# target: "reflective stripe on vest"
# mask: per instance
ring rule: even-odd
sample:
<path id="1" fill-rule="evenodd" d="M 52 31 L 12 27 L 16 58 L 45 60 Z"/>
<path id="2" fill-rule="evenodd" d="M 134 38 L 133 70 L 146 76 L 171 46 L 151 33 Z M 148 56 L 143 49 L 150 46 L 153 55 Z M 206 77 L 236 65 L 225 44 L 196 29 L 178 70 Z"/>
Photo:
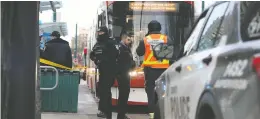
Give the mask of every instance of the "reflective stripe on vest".
<path id="1" fill-rule="evenodd" d="M 149 34 L 146 38 L 145 40 L 144 38 L 145 48 L 145 55 L 144 60 L 142 64 L 142 67 L 160 68 L 168 68 L 169 66 L 169 60 L 163 59 L 165 60 L 160 61 L 156 60 L 152 61 L 152 59 L 156 59 L 153 54 L 152 47 L 153 45 L 157 45 L 159 43 L 165 43 L 167 42 L 167 38 L 165 41 L 164 38 L 165 36 L 161 34 L 159 39 L 152 38 Z M 148 50 L 147 46 L 149 43 L 150 47 Z M 148 55 L 146 54 L 149 53 Z"/>

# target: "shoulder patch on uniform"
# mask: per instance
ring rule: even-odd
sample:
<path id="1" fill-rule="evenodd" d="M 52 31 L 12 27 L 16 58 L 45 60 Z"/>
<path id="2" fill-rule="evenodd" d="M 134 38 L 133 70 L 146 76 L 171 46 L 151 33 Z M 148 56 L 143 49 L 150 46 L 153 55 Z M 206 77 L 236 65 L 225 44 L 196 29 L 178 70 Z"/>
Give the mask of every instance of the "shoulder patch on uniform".
<path id="1" fill-rule="evenodd" d="M 119 50 L 120 46 L 121 45 L 115 45 L 116 49 Z"/>

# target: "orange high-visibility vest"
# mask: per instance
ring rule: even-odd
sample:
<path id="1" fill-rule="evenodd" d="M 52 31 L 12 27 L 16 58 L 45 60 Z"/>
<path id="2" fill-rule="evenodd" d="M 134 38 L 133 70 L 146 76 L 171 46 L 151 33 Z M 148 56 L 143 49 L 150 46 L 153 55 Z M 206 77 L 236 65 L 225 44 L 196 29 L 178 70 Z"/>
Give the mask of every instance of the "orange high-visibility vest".
<path id="1" fill-rule="evenodd" d="M 154 46 L 161 43 L 167 43 L 167 36 L 162 34 L 152 34 L 147 36 L 144 39 L 145 49 L 144 60 L 142 64 L 142 67 L 160 68 L 168 68 L 169 66 L 169 60 L 163 59 L 165 60 L 159 61 L 154 57 L 153 53 L 152 46 Z"/>

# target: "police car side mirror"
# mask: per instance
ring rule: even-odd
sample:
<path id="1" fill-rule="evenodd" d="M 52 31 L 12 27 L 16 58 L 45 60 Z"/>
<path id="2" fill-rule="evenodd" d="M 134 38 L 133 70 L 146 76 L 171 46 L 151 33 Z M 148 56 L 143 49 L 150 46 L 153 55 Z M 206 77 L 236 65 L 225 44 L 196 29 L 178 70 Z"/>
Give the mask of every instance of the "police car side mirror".
<path id="1" fill-rule="evenodd" d="M 174 47 L 173 45 L 165 44 L 158 44 L 152 47 L 154 57 L 158 60 L 169 59 L 167 60 L 172 60 L 174 51 Z"/>

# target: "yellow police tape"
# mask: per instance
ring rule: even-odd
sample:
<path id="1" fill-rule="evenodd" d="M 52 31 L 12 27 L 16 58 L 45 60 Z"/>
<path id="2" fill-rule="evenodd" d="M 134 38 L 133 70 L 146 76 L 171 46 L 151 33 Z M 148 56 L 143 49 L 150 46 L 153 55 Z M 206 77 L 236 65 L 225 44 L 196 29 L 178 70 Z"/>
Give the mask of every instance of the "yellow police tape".
<path id="1" fill-rule="evenodd" d="M 72 68 L 67 67 L 63 65 L 55 63 L 51 61 L 41 58 L 40 57 L 40 62 L 44 64 L 45 64 L 56 67 L 69 70 L 72 70 Z"/>
<path id="2" fill-rule="evenodd" d="M 56 67 L 69 70 L 82 69 L 87 69 L 87 67 L 78 66 L 71 68 L 65 66 L 57 63 L 55 63 L 51 61 L 41 58 L 40 57 L 40 62 L 44 64 L 45 64 Z M 139 67 L 133 70 L 134 71 L 138 72 L 143 71 L 143 68 L 141 67 Z M 95 75 L 100 73 L 91 72 L 87 72 L 87 74 L 94 74 Z"/>
<path id="3" fill-rule="evenodd" d="M 142 72 L 143 70 L 143 68 L 141 67 L 139 67 L 137 68 L 131 71 L 139 72 Z M 99 75 L 99 73 L 91 72 L 87 72 L 87 74 L 92 75 Z"/>
<path id="4" fill-rule="evenodd" d="M 57 63 L 55 63 L 51 61 L 41 58 L 40 57 L 40 62 L 44 64 L 45 64 L 56 67 L 69 70 L 82 69 L 87 69 L 87 67 L 78 66 L 71 68 L 65 66 Z"/>
<path id="5" fill-rule="evenodd" d="M 77 66 L 76 66 L 71 69 L 87 69 L 87 67 Z"/>

